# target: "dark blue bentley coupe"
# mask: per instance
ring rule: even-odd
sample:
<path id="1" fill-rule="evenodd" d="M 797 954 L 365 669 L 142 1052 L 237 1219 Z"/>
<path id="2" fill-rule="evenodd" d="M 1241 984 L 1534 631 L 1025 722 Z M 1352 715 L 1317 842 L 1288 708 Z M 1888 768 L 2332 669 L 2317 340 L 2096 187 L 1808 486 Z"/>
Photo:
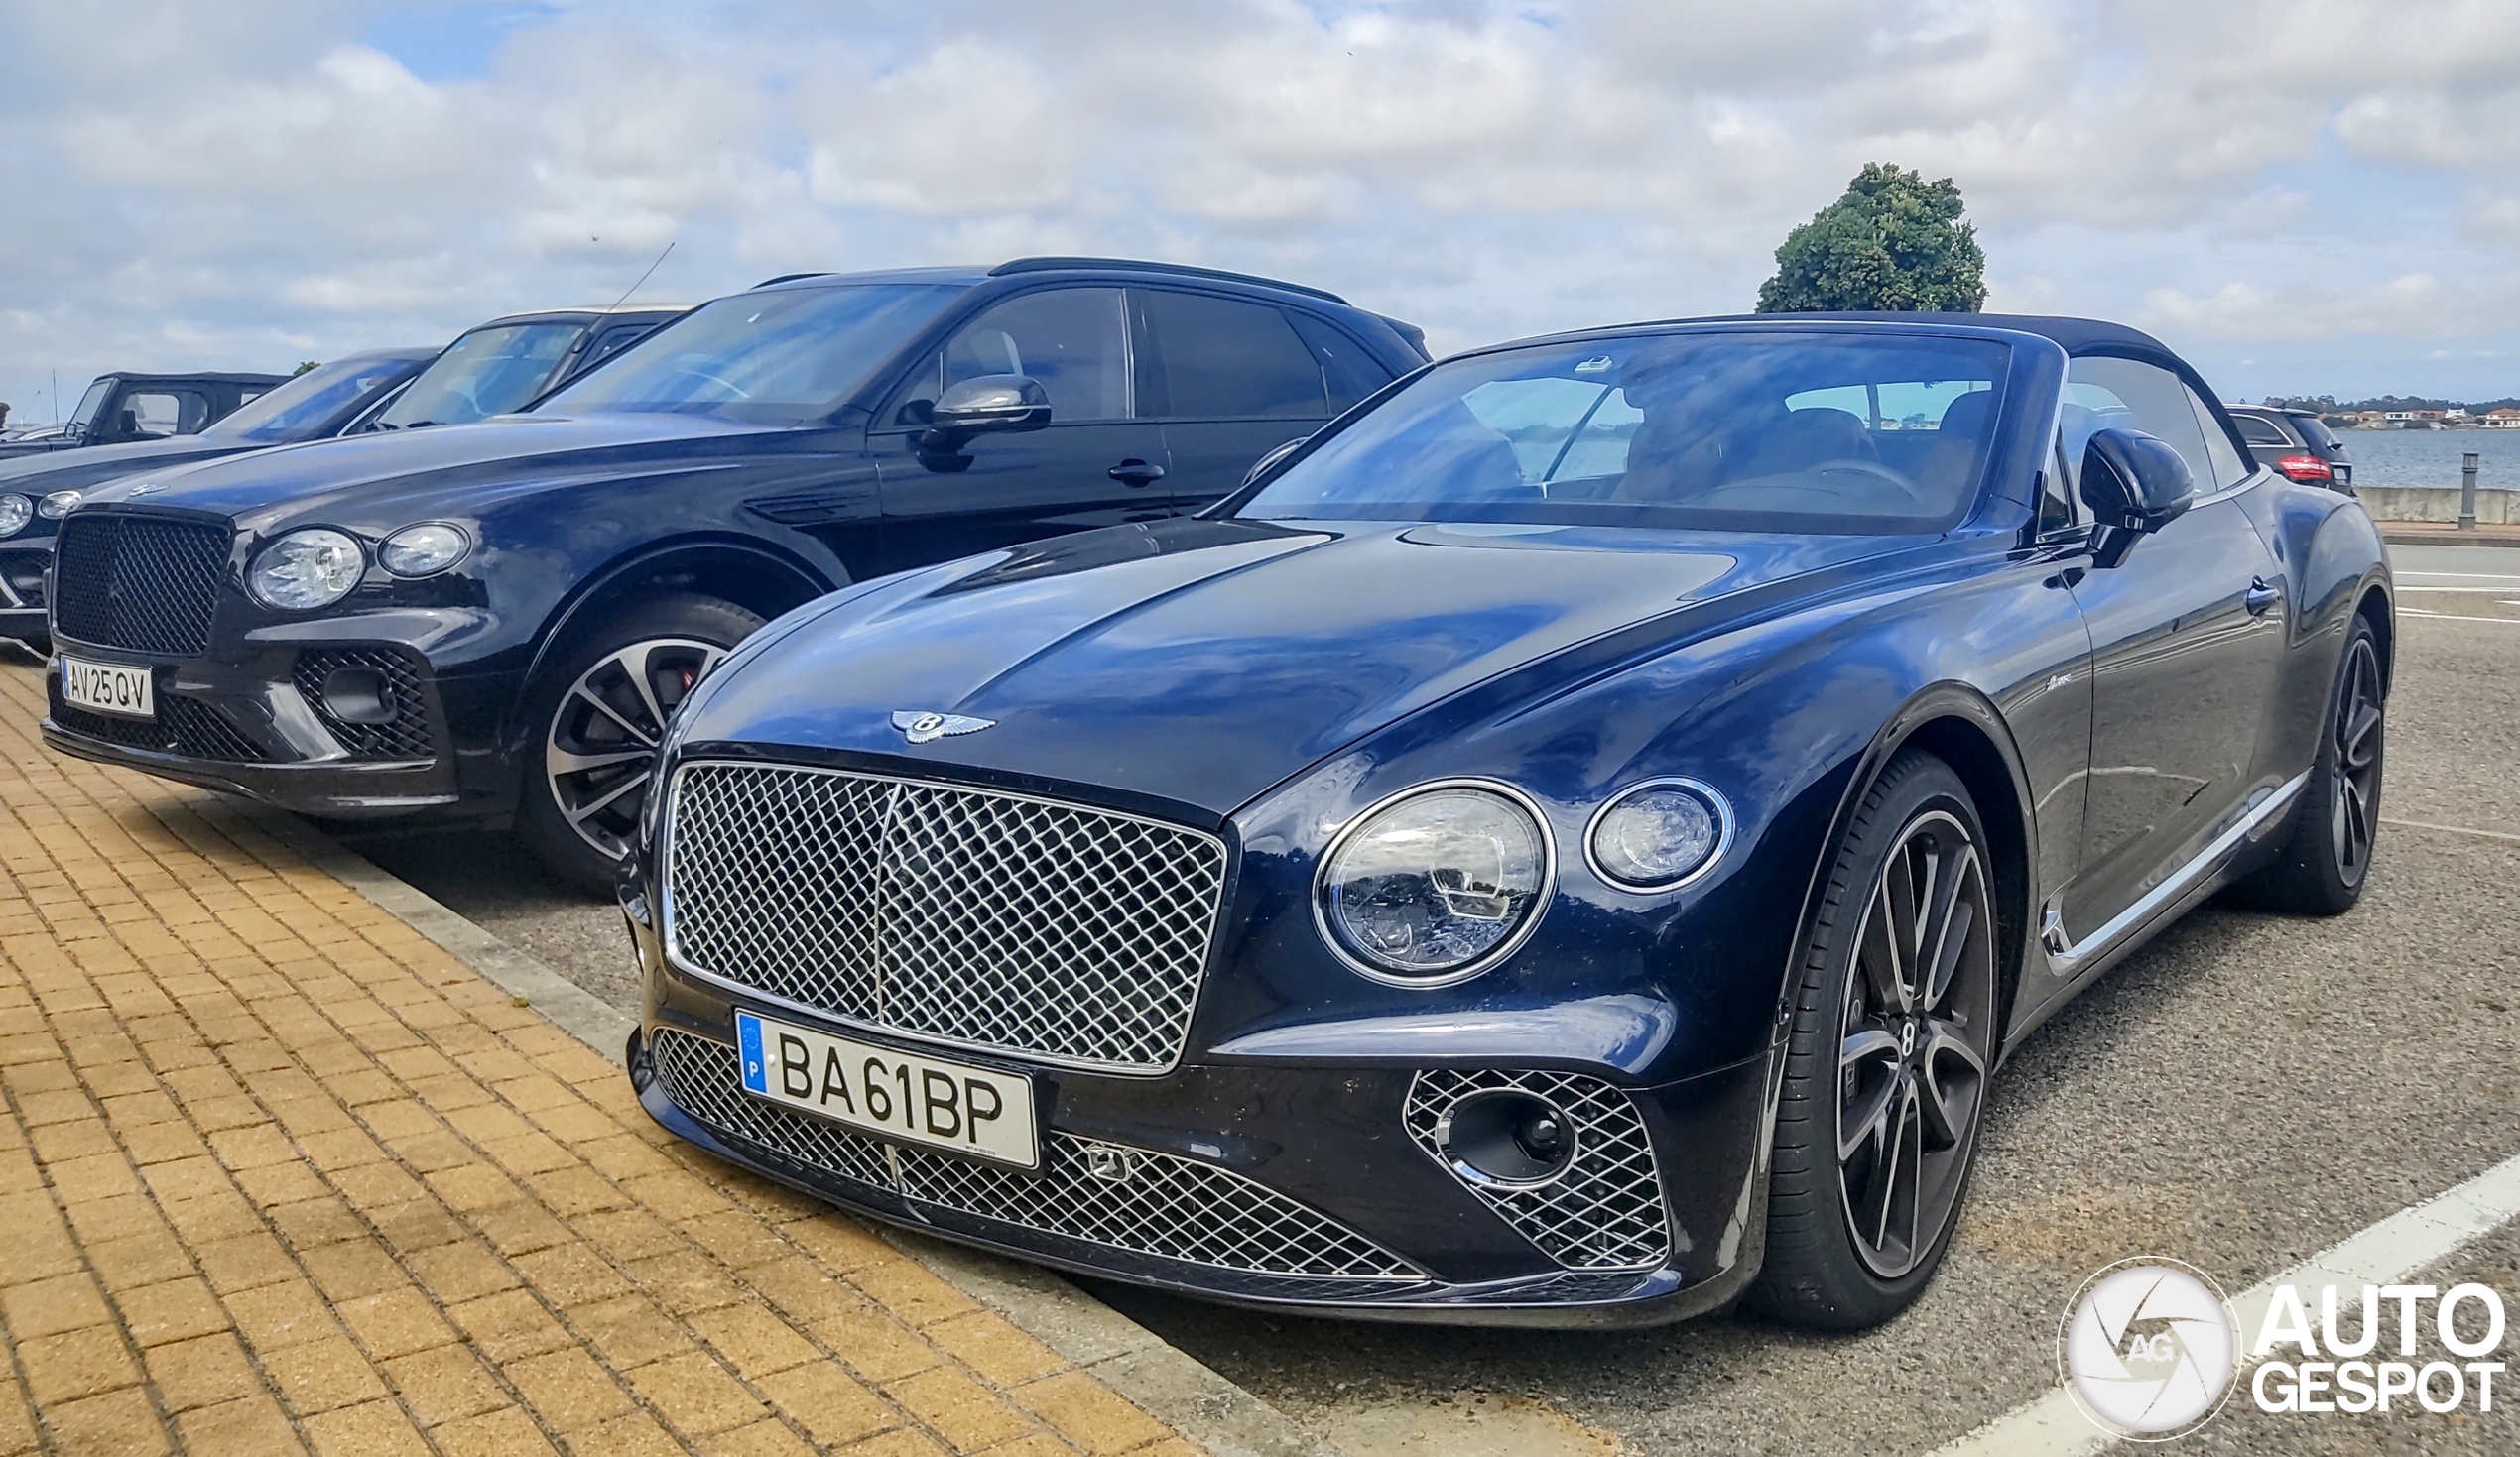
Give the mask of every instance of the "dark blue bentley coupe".
<path id="1" fill-rule="evenodd" d="M 1380 1318 L 1550 1324 L 1644 1323 L 1749 1299 L 1788 1320 L 1839 1330 L 1882 1322 L 1919 1295 L 1954 1229 L 1992 1073 L 2029 1030 L 2152 933 L 2217 890 L 2317 914 L 2353 905 L 2373 854 L 2394 621 L 2385 551 L 2358 502 L 2258 467 L 2197 372 L 2142 333 L 2081 319 L 1815 314 L 1646 325 L 1485 348 L 1401 379 L 1205 513 L 1002 549 L 845 589 L 767 626 L 693 692 L 667 734 L 623 897 L 648 983 L 631 1072 L 652 1115 L 695 1144 L 875 1216 L 1071 1269 L 1211 1297 Z"/>

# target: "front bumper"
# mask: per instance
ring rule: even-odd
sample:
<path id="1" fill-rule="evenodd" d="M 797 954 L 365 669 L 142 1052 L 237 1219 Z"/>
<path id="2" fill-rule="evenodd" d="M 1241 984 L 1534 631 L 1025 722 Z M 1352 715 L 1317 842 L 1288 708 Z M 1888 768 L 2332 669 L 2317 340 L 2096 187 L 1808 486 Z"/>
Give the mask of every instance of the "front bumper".
<path id="1" fill-rule="evenodd" d="M 301 814 L 347 819 L 389 816 L 453 805 L 461 798 L 437 688 L 423 660 L 387 644 L 323 643 L 258 645 L 233 661 L 206 659 L 176 661 L 56 637 L 57 652 L 85 661 L 147 668 L 158 712 L 148 720 L 96 714 L 63 701 L 58 672 L 48 674 L 46 745 L 75 756 L 258 799 Z M 381 722 L 349 722 L 335 714 L 322 689 L 339 670 L 371 673 L 393 713 Z"/>
<path id="2" fill-rule="evenodd" d="M 1704 1312 L 1734 1299 L 1756 1274 L 1763 1245 L 1766 1057 L 1658 1087 L 1617 1087 L 1617 1072 L 1449 1058 L 1441 1068 L 1192 1058 L 1158 1078 L 1035 1068 L 1044 1132 L 1044 1170 L 1026 1174 L 881 1141 L 739 1090 L 731 1022 L 737 1007 L 792 1024 L 806 1018 L 686 977 L 666 964 L 656 935 L 633 913 L 629 925 L 646 972 L 647 1012 L 630 1062 L 643 1107 L 665 1128 L 739 1164 L 876 1219 L 1058 1268 L 1210 1300 L 1352 1318 L 1460 1324 L 1608 1327 L 1655 1324 Z M 1616 1160 L 1574 1164 L 1560 1186 L 1500 1200 L 1452 1171 L 1422 1137 L 1430 1089 L 1494 1078 L 1533 1078 L 1598 1089 L 1604 1112 L 1627 1120 L 1639 1137 Z M 1640 1188 L 1658 1228 L 1641 1234 L 1635 1216 Z M 870 1040 L 866 1029 L 827 1025 L 829 1032 Z M 879 1035 L 909 1049 L 966 1056 Z"/>
<path id="3" fill-rule="evenodd" d="M 41 640 L 49 634 L 45 575 L 51 556 L 49 538 L 37 546 L 0 551 L 0 638 L 28 641 Z"/>

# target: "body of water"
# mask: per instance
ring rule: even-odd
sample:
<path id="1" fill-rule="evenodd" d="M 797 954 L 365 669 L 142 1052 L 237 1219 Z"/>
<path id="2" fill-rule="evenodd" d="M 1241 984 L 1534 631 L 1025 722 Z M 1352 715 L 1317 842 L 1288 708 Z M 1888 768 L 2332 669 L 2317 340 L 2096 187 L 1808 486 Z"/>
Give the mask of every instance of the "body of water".
<path id="1" fill-rule="evenodd" d="M 2475 452 L 2479 457 L 2478 487 L 2490 489 L 2520 489 L 2520 430 L 2471 428 L 2421 430 L 2343 430 L 2336 432 L 2345 446 L 2355 485 L 2458 487 L 2463 452 Z"/>

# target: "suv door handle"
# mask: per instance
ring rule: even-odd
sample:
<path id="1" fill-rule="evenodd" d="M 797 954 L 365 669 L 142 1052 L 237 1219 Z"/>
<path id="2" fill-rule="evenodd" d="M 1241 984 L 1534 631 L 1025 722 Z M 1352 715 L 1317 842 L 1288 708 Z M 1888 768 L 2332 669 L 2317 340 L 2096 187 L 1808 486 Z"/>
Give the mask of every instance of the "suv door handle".
<path id="1" fill-rule="evenodd" d="M 1165 468 L 1137 458 L 1129 458 L 1110 468 L 1106 473 L 1110 478 L 1133 487 L 1142 487 L 1162 478 L 1167 474 Z"/>
<path id="2" fill-rule="evenodd" d="M 2269 584 L 2261 577 L 2254 578 L 2251 587 L 2244 596 L 2245 609 L 2253 616 L 2261 616 L 2283 599 L 2282 589 Z"/>

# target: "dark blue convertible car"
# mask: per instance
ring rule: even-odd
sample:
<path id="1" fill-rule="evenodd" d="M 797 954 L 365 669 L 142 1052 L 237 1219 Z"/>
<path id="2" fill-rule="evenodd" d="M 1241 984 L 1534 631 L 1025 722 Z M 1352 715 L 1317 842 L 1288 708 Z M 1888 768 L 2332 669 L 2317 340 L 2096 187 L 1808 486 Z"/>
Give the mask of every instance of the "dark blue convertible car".
<path id="1" fill-rule="evenodd" d="M 652 1115 L 693 1143 L 873 1215 L 1075 1270 L 1217 1298 L 1396 1319 L 1591 1324 L 1668 1320 L 1746 1295 L 1789 1320 L 1840 1329 L 1880 1322 L 1917 1297 L 1954 1228 L 1992 1072 L 2025 1032 L 2149 935 L 2217 890 L 2324 914 L 2355 902 L 2372 854 L 2394 621 L 2384 549 L 2358 503 L 2257 467 L 2196 372 L 2142 333 L 2076 319 L 1887 315 L 1709 320 L 1578 334 L 1471 352 L 1404 378 L 1197 518 L 1120 526 L 865 582 L 773 622 L 695 688 L 667 735 L 624 898 L 649 989 L 631 1072 Z"/>

